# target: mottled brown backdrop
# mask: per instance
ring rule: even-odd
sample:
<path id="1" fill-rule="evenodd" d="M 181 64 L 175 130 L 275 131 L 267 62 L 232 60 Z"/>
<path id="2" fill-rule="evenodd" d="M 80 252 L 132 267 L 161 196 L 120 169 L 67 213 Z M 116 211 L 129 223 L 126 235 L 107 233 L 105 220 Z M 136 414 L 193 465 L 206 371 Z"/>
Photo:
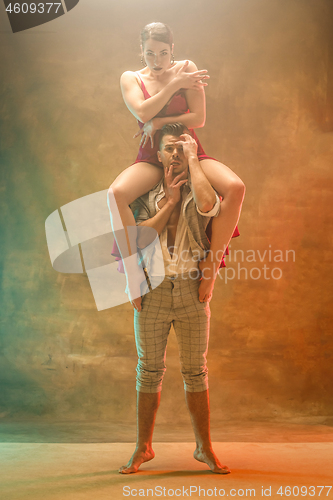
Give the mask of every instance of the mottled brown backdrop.
<path id="1" fill-rule="evenodd" d="M 217 283 L 211 304 L 212 314 L 209 362 L 213 423 L 234 419 L 325 423 L 332 414 L 332 192 L 333 114 L 333 12 L 331 0 L 237 0 L 133 1 L 82 0 L 71 12 L 48 24 L 12 35 L 1 3 L 1 240 L 1 272 L 0 417 L 5 421 L 17 420 L 134 422 L 136 356 L 130 303 L 98 313 L 86 275 L 60 274 L 51 268 L 43 225 L 49 214 L 70 201 L 107 188 L 119 173 L 135 159 L 139 141 L 131 139 L 138 127 L 120 97 L 119 78 L 124 69 L 140 70 L 138 34 L 144 24 L 158 19 L 171 25 L 175 33 L 175 59 L 193 59 L 200 68 L 207 68 L 211 77 L 207 91 L 207 122 L 198 133 L 207 152 L 232 168 L 246 183 L 247 191 L 240 223 L 241 237 L 232 242 L 228 270 Z M 167 365 L 159 423 L 188 424 L 174 335 L 168 348 Z"/>

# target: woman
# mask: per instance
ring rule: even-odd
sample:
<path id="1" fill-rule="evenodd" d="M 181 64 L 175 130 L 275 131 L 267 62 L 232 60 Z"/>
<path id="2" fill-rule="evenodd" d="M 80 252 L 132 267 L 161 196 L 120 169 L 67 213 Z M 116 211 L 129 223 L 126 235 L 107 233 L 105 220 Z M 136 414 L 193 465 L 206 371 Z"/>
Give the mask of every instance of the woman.
<path id="1" fill-rule="evenodd" d="M 163 171 L 157 158 L 159 130 L 167 123 L 180 122 L 190 129 L 202 127 L 205 122 L 205 100 L 204 87 L 208 84 L 204 81 L 209 78 L 206 70 L 198 70 L 192 61 L 175 61 L 173 53 L 173 37 L 170 28 L 162 23 L 151 23 L 145 27 L 141 33 L 141 58 L 144 68 L 137 72 L 127 71 L 121 76 L 121 89 L 124 100 L 128 108 L 138 121 L 140 129 L 134 136 L 142 135 L 138 156 L 135 163 L 122 172 L 109 188 L 109 204 L 114 232 L 123 259 L 131 302 L 137 309 L 141 311 L 141 299 L 138 285 L 145 278 L 136 261 L 136 232 L 127 230 L 127 226 L 136 226 L 129 204 L 137 198 L 152 189 L 161 179 Z M 192 133 L 198 144 L 198 156 L 202 168 L 210 183 L 222 198 L 220 215 L 212 221 L 211 252 L 204 262 L 200 262 L 200 269 L 204 272 L 199 291 L 200 300 L 205 301 L 210 299 L 222 256 L 233 234 L 238 220 L 245 189 L 244 184 L 228 167 L 206 155 L 196 135 Z"/>

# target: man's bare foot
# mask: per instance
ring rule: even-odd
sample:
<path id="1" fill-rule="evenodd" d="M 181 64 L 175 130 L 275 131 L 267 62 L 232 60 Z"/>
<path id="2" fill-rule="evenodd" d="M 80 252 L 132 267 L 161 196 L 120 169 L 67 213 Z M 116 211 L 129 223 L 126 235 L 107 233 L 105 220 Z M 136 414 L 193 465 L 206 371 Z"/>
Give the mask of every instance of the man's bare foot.
<path id="1" fill-rule="evenodd" d="M 134 453 L 128 463 L 119 469 L 119 473 L 125 474 L 136 473 L 142 463 L 152 460 L 155 456 L 155 454 L 152 448 L 147 449 L 143 450 L 136 449 Z"/>
<path id="2" fill-rule="evenodd" d="M 207 451 L 200 450 L 199 448 L 196 448 L 193 455 L 195 459 L 199 461 L 207 464 L 213 473 L 222 474 L 228 474 L 231 472 L 229 468 L 229 467 L 221 465 L 213 450 L 211 449 Z"/>

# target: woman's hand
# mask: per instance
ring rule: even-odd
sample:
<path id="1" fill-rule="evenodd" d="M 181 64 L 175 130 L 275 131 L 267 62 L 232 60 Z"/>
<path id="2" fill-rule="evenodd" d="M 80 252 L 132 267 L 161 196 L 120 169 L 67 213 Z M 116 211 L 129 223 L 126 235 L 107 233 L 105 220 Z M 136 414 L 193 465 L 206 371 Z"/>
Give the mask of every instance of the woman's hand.
<path id="1" fill-rule="evenodd" d="M 157 119 L 154 118 L 143 124 L 145 125 L 132 137 L 135 138 L 142 134 L 142 137 L 140 143 L 140 147 L 144 147 L 147 143 L 147 142 L 150 138 L 151 146 L 152 149 L 154 145 L 154 136 L 157 129 L 158 131 L 157 123 Z"/>
<path id="2" fill-rule="evenodd" d="M 177 72 L 175 78 L 179 87 L 180 88 L 200 90 L 203 87 L 209 85 L 202 80 L 211 78 L 207 75 L 207 70 L 199 70 L 190 73 L 186 71 L 189 65 L 189 61 L 185 61 L 185 62 L 180 68 Z"/>

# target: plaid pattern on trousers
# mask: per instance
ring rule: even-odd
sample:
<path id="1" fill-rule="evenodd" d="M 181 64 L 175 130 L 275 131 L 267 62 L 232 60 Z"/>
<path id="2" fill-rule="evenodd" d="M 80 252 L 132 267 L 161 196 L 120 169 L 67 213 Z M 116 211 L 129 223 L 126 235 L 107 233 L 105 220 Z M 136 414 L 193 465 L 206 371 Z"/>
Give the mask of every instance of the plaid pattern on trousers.
<path id="1" fill-rule="evenodd" d="M 160 285 L 151 292 L 143 296 L 141 312 L 134 311 L 134 320 L 136 344 L 138 354 L 137 377 L 136 389 L 141 392 L 154 393 L 161 391 L 163 377 L 166 369 L 165 362 L 167 342 L 171 326 L 173 324 L 179 348 L 181 369 L 185 390 L 189 392 L 200 392 L 208 389 L 208 369 L 206 365 L 206 357 L 208 348 L 210 313 L 209 303 L 200 303 L 198 297 L 199 278 L 193 279 L 188 275 L 176 277 L 166 277 Z"/>

